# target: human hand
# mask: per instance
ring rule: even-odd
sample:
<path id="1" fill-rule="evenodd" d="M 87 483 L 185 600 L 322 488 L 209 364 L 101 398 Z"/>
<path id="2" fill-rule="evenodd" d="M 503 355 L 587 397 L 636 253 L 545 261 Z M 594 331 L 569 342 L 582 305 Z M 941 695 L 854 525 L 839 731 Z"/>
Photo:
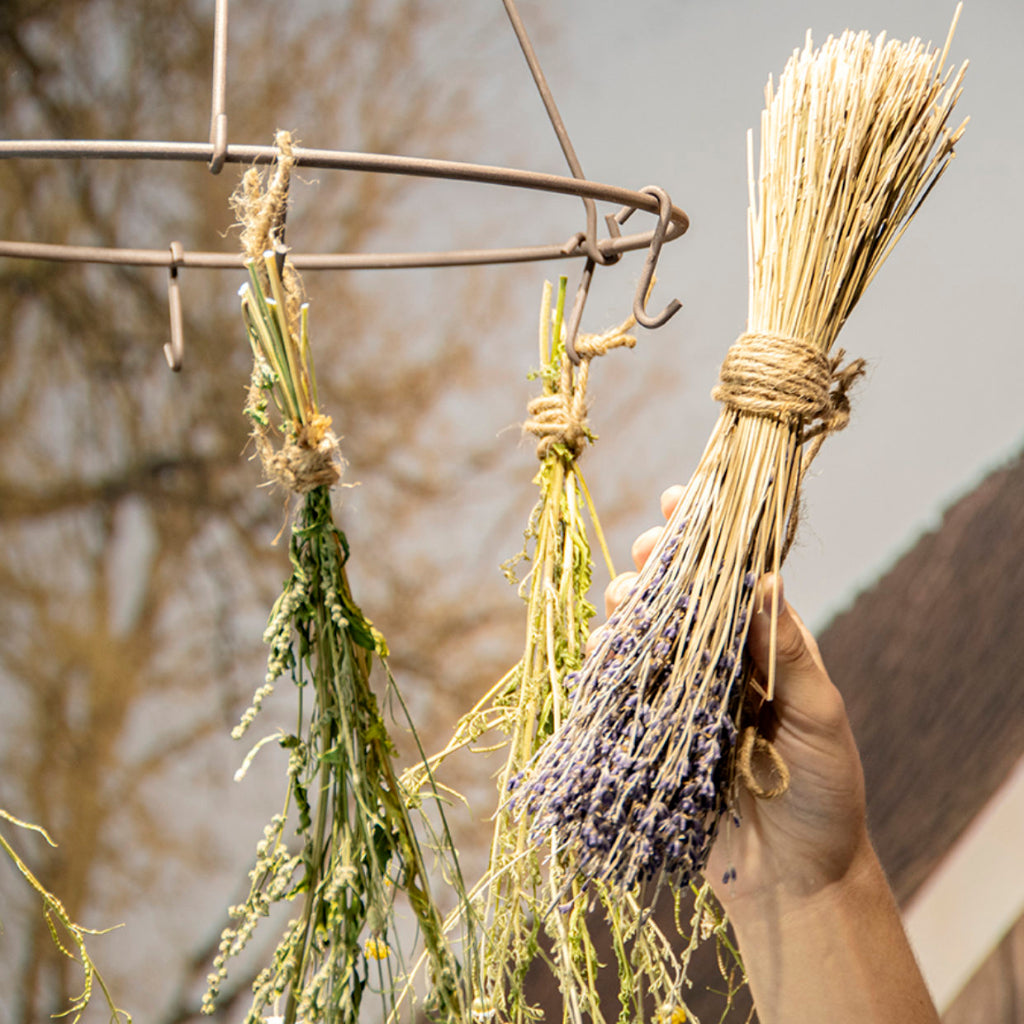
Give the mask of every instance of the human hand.
<path id="1" fill-rule="evenodd" d="M 786 603 L 779 591 L 774 698 L 760 724 L 790 772 L 788 791 L 770 800 L 755 798 L 740 785 L 738 801 L 739 827 L 723 819 L 706 871 L 725 907 L 734 915 L 763 896 L 776 902 L 779 897 L 806 898 L 875 859 L 867 835 L 863 773 L 842 697 L 829 679 L 816 644 L 797 614 Z M 773 577 L 759 581 L 747 644 L 748 653 L 763 678 L 768 676 Z M 605 595 L 606 613 L 610 616 L 630 590 L 637 573 L 623 573 L 610 583 Z M 663 529 L 657 526 L 639 536 L 633 546 L 632 555 L 638 571 L 649 557 Z M 669 518 L 683 490 L 675 486 L 661 496 L 662 513 Z"/>

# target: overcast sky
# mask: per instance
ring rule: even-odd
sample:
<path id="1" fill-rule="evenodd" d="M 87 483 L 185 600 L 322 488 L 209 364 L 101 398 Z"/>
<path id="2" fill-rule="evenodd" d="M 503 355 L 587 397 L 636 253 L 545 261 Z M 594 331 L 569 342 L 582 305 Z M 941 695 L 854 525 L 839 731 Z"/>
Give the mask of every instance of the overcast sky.
<path id="1" fill-rule="evenodd" d="M 1024 439 L 1024 404 L 1021 400 L 1022 261 L 1017 231 L 1024 215 L 1019 183 L 1024 153 L 1021 97 L 1024 93 L 1024 5 L 1017 0 L 967 0 L 950 61 L 971 60 L 960 110 L 972 119 L 954 162 L 841 334 L 839 345 L 869 361 L 869 376 L 857 391 L 851 427 L 825 444 L 807 487 L 807 517 L 786 573 L 790 596 L 813 625 L 821 625 L 890 564 L 923 530 L 936 524 L 943 508 L 1017 451 Z M 663 253 L 652 310 L 675 294 L 685 308 L 661 331 L 644 332 L 629 365 L 638 375 L 655 367 L 672 388 L 653 397 L 646 413 L 630 423 L 611 462 L 593 452 L 586 467 L 602 486 L 637 487 L 637 517 L 624 528 L 633 532 L 658 516 L 650 478 L 666 484 L 690 475 L 717 413 L 709 394 L 722 357 L 746 317 L 745 132 L 758 124 L 768 73 L 777 75 L 810 28 L 817 43 L 847 27 L 943 42 L 956 5 L 932 0 L 788 0 L 784 2 L 657 0 L 575 0 L 543 5 L 522 1 L 521 13 L 536 35 L 538 52 L 588 178 L 631 187 L 660 184 L 691 217 L 692 229 Z M 564 173 L 564 165 L 535 95 L 524 106 L 495 103 L 494 129 L 523 138 L 524 165 Z M 639 253 L 597 273 L 584 326 L 594 331 L 622 318 L 642 263 Z M 600 420 L 601 371 L 594 382 L 598 428 L 617 432 Z M 617 537 L 620 557 L 628 548 L 628 536 Z"/>

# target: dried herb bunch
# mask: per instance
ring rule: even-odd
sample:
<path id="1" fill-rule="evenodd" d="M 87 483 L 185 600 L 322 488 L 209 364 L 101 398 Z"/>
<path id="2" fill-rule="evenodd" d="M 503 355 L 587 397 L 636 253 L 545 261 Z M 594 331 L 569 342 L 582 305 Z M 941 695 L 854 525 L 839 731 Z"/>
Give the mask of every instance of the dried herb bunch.
<path id="1" fill-rule="evenodd" d="M 117 1007 L 106 983 L 92 959 L 86 946 L 85 935 L 100 935 L 110 929 L 98 930 L 83 927 L 73 921 L 61 900 L 44 886 L 2 833 L 0 833 L 0 847 L 42 902 L 44 917 L 54 944 L 69 959 L 80 964 L 83 976 L 83 988 L 81 993 L 72 999 L 70 1006 L 58 1016 L 74 1024 L 78 1024 L 89 1005 L 97 986 L 106 1004 L 111 1024 L 116 1024 L 122 1017 L 126 1024 L 131 1024 L 131 1014 Z M 57 846 L 43 827 L 19 819 L 0 807 L 0 819 L 22 829 L 38 833 L 51 846 Z"/>
<path id="2" fill-rule="evenodd" d="M 620 1022 L 643 1021 L 660 1005 L 665 1024 L 685 1014 L 686 966 L 702 935 L 718 942 L 727 1002 L 745 981 L 721 913 L 708 887 L 701 889 L 689 929 L 684 927 L 681 892 L 664 893 L 673 901 L 680 934 L 665 935 L 653 917 L 643 911 L 636 892 L 613 895 L 601 882 L 587 892 L 555 839 L 540 850 L 531 842 L 529 816 L 515 815 L 509 799 L 535 756 L 564 722 L 570 701 L 566 682 L 581 665 L 594 609 L 587 600 L 593 569 L 587 523 L 589 517 L 613 575 L 611 561 L 578 459 L 593 437 L 587 422 L 587 387 L 592 359 L 614 347 L 633 346 L 632 319 L 602 334 L 581 336 L 575 344 L 582 360 L 576 369 L 564 353 L 565 281 L 563 277 L 553 307 L 551 284 L 545 284 L 540 317 L 540 395 L 531 401 L 525 431 L 537 440 L 539 498 L 526 528 L 524 552 L 505 566 L 510 582 L 518 583 L 528 611 L 523 657 L 458 724 L 449 745 L 431 760 L 435 767 L 458 749 L 479 744 L 491 751 L 494 735 L 503 735 L 507 754 L 498 776 L 498 799 L 487 874 L 473 890 L 479 917 L 487 923 L 474 991 L 473 1014 L 479 1024 L 500 1020 L 521 1024 L 538 1018 L 542 1008 L 531 1004 L 529 982 L 541 962 L 557 977 L 566 1022 L 604 1021 L 610 1007 L 600 1005 L 598 982 L 607 968 L 593 929 L 598 907 L 610 933 L 619 982 L 618 1000 L 612 1010 Z M 530 568 L 520 583 L 514 570 L 524 561 Z"/>
<path id="3" fill-rule="evenodd" d="M 863 370 L 859 361 L 844 367 L 833 342 L 855 305 L 948 163 L 963 127 L 953 131 L 946 125 L 960 92 L 963 71 L 944 70 L 953 29 L 941 52 L 927 50 L 917 39 L 906 44 L 849 32 L 793 54 L 775 90 L 769 80 L 761 128 L 760 174 L 754 180 L 752 144 L 748 143 L 750 288 L 747 330 L 728 353 L 714 396 L 724 405 L 707 448 L 656 550 L 575 680 L 576 692 L 565 725 L 540 753 L 518 804 L 533 817 L 532 836 L 540 844 L 556 841 L 573 851 L 582 876 L 625 890 L 667 875 L 686 881 L 700 873 L 737 774 L 764 797 L 781 789 L 750 770 L 750 751 L 771 749 L 752 729 L 749 704 L 772 698 L 772 680 L 753 679 L 742 654 L 758 577 L 779 569 L 796 528 L 801 478 L 824 438 L 847 424 L 849 386 Z"/>
<path id="4" fill-rule="evenodd" d="M 299 689 L 296 731 L 267 737 L 255 745 L 238 776 L 263 744 L 274 739 L 289 751 L 288 793 L 283 811 L 271 820 L 259 845 L 247 900 L 230 911 L 236 922 L 224 932 L 203 1009 L 211 1013 L 230 958 L 242 950 L 257 925 L 276 902 L 295 901 L 299 912 L 286 926 L 270 964 L 257 976 L 247 1022 L 257 1024 L 270 1011 L 287 1022 L 355 1022 L 367 991 L 379 994 L 385 1016 L 393 1013 L 408 970 L 403 950 L 416 930 L 430 968 L 429 1010 L 445 1021 L 469 1019 L 459 969 L 432 894 L 423 836 L 428 836 L 448 886 L 462 892 L 455 852 L 440 809 L 432 818 L 399 784 L 392 743 L 370 680 L 376 664 L 391 699 L 402 704 L 386 664 L 386 643 L 355 603 L 346 574 L 350 546 L 333 518 L 329 487 L 340 475 L 340 460 L 329 420 L 320 410 L 308 342 L 306 306 L 300 304 L 299 282 L 279 250 L 268 249 L 261 259 L 248 259 L 249 281 L 241 290 L 242 311 L 255 359 L 248 409 L 266 474 L 302 497 L 289 542 L 292 573 L 273 609 L 264 639 L 270 647 L 267 676 L 233 735 L 242 736 L 279 677 L 288 673 Z M 267 245 L 280 216 L 260 217 L 269 208 L 283 210 L 290 152 L 287 138 L 277 137 L 282 154 L 267 188 L 255 168 L 247 173 L 240 202 L 245 229 L 263 223 L 263 229 L 250 232 L 247 246 Z"/>

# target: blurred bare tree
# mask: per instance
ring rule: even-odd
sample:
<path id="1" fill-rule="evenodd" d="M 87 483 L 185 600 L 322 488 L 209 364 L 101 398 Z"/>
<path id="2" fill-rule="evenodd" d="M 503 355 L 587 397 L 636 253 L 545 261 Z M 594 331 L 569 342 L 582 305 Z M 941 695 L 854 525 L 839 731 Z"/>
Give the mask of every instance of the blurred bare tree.
<path id="1" fill-rule="evenodd" d="M 284 552 L 270 544 L 285 518 L 281 498 L 256 487 L 258 469 L 246 461 L 242 405 L 249 361 L 233 298 L 240 275 L 184 271 L 186 362 L 181 376 L 169 373 L 159 352 L 168 332 L 165 272 L 0 260 L 0 700 L 0 805 L 45 826 L 60 844 L 52 852 L 30 837 L 12 837 L 75 919 L 98 928 L 125 919 L 127 928 L 95 941 L 94 955 L 121 1003 L 145 1021 L 190 1021 L 207 966 L 205 947 L 235 894 L 213 884 L 228 864 L 237 877 L 258 833 L 232 834 L 245 802 L 227 803 L 223 784 L 241 754 L 222 739 L 262 674 L 261 626 L 284 571 Z M 353 570 L 363 604 L 384 630 L 401 625 L 394 661 L 434 697 L 412 702 L 442 726 L 513 658 L 520 613 L 500 584 L 478 586 L 467 603 L 441 581 L 454 575 L 446 538 L 408 554 L 394 538 L 452 517 L 437 510 L 460 480 L 479 480 L 495 462 L 494 430 L 460 431 L 459 403 L 481 401 L 477 323 L 496 319 L 494 277 L 469 278 L 410 322 L 389 293 L 349 274 L 308 280 L 320 383 L 350 464 L 346 478 L 374 485 L 343 493 L 358 509 Z M 280 125 L 309 145 L 367 151 L 445 154 L 445 148 L 472 137 L 477 119 L 473 96 L 455 87 L 452 66 L 486 27 L 469 4 L 457 16 L 437 0 L 351 0 L 342 4 L 236 4 L 231 17 L 228 108 L 232 141 L 269 142 Z M 202 138 L 208 117 L 213 4 L 196 0 L 6 0 L 0 7 L 0 119 L 11 138 Z M 0 238 L 159 248 L 176 238 L 192 249 L 230 247 L 227 197 L 238 176 L 230 165 L 215 179 L 205 167 L 20 160 L 0 163 Z M 0 1007 L 11 1024 L 33 1023 L 63 1009 L 81 981 L 12 875 L 0 868 Z M 357 174 L 298 185 L 288 238 L 299 250 L 364 251 L 402 231 L 395 223 L 413 186 L 406 180 Z M 493 396 L 490 414 L 513 422 L 519 402 Z M 279 797 L 261 793 L 259 816 Z"/>

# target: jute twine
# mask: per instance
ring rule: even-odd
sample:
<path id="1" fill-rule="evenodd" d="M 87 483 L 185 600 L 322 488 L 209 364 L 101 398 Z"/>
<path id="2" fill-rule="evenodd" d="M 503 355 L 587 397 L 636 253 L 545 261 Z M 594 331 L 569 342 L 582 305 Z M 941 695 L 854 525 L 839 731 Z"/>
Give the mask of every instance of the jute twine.
<path id="1" fill-rule="evenodd" d="M 807 340 L 776 333 L 760 331 L 742 334 L 730 349 L 721 367 L 719 382 L 712 391 L 712 398 L 739 412 L 776 418 L 800 431 L 800 443 L 806 445 L 801 456 L 800 473 L 782 550 L 783 560 L 795 539 L 801 502 L 800 482 L 827 437 L 844 429 L 850 421 L 849 389 L 864 374 L 866 366 L 864 359 L 855 359 L 844 366 L 845 351 L 840 349 L 831 357 Z"/>
<path id="2" fill-rule="evenodd" d="M 755 415 L 771 416 L 802 427 L 802 441 L 815 441 L 811 455 L 816 454 L 824 437 L 844 429 L 850 418 L 849 388 L 865 371 L 865 360 L 857 359 L 843 367 L 844 350 L 830 357 L 810 341 L 764 330 L 742 334 L 729 350 L 720 370 L 719 382 L 711 393 L 713 398 L 732 408 Z"/>
<path id="3" fill-rule="evenodd" d="M 789 789 L 790 775 L 787 765 L 772 743 L 758 732 L 755 726 L 748 726 L 743 732 L 736 752 L 736 774 L 751 794 L 759 799 L 774 799 L 785 793 Z"/>
<path id="4" fill-rule="evenodd" d="M 315 410 L 306 422 L 293 424 L 281 447 L 276 448 L 266 427 L 255 420 L 252 434 L 266 477 L 291 492 L 302 495 L 320 486 L 332 486 L 340 479 L 343 465 L 337 438 L 330 429 L 331 418 Z M 275 134 L 278 156 L 271 172 L 265 176 L 255 165 L 246 171 L 239 187 L 230 199 L 242 230 L 240 238 L 244 255 L 255 262 L 258 275 L 265 286 L 269 284 L 263 262 L 264 253 L 270 250 L 283 251 L 283 236 L 291 174 L 295 161 L 291 134 L 285 130 Z M 285 295 L 286 322 L 293 337 L 299 337 L 300 311 L 304 296 L 301 277 L 286 258 L 280 273 Z M 248 403 L 253 407 L 263 397 L 258 375 L 255 370 Z"/>
<path id="5" fill-rule="evenodd" d="M 280 449 L 276 449 L 262 429 L 253 432 L 264 471 L 268 479 L 294 493 L 303 495 L 321 486 L 331 487 L 341 478 L 342 462 L 337 438 L 330 429 L 331 418 L 319 413 L 309 425 L 300 424 L 293 437 L 288 437 Z"/>
<path id="6" fill-rule="evenodd" d="M 801 458 L 801 473 L 806 472 L 826 437 L 845 428 L 850 420 L 849 388 L 865 371 L 864 359 L 841 366 L 845 353 L 840 349 L 833 358 L 809 341 L 779 333 L 758 331 L 742 334 L 730 349 L 722 365 L 719 382 L 711 396 L 728 407 L 744 413 L 777 418 L 799 430 L 802 443 L 809 443 Z M 772 743 L 751 725 L 744 730 L 736 755 L 736 774 L 749 791 L 757 798 L 771 799 L 786 793 L 790 779 L 788 768 Z M 799 517 L 800 489 L 798 484 L 783 546 L 783 558 L 793 542 Z"/>
<path id="7" fill-rule="evenodd" d="M 538 396 L 529 402 L 527 410 L 530 418 L 523 424 L 523 432 L 531 434 L 538 438 L 536 453 L 542 462 L 556 445 L 563 445 L 572 459 L 578 458 L 587 442 L 595 439 L 587 423 L 588 402 L 586 394 L 591 360 L 614 348 L 635 346 L 637 338 L 627 333 L 637 322 L 630 316 L 625 322 L 600 334 L 579 335 L 574 343 L 580 361 L 574 372 L 573 366 L 567 357 L 563 357 L 559 385 L 556 393 Z"/>
<path id="8" fill-rule="evenodd" d="M 265 176 L 257 166 L 250 167 L 243 176 L 240 186 L 231 197 L 231 203 L 242 229 L 240 239 L 244 255 L 259 262 L 265 252 L 281 241 L 287 211 L 290 180 L 295 161 L 291 132 L 278 131 L 275 136 L 278 155 L 271 171 Z M 298 274 L 289 265 L 288 268 L 297 280 Z"/>

